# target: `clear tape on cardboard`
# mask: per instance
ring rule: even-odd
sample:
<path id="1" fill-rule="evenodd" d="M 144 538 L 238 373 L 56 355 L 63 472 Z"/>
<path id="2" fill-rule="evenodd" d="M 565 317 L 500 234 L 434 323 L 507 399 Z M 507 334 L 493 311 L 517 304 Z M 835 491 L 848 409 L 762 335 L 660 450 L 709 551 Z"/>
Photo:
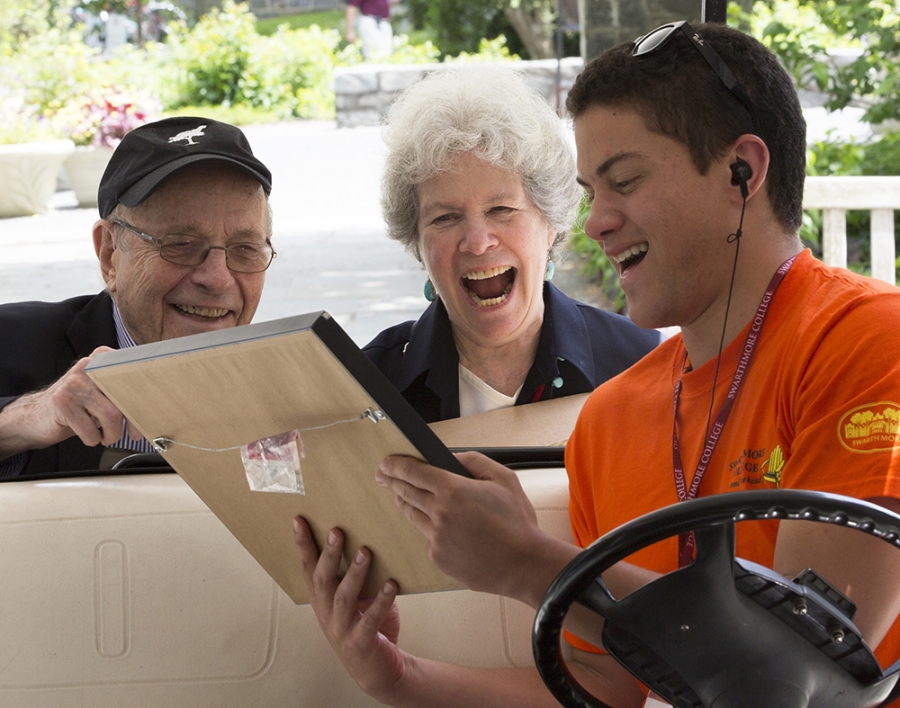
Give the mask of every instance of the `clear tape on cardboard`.
<path id="1" fill-rule="evenodd" d="M 240 454 L 251 491 L 305 494 L 300 461 L 304 456 L 302 439 L 298 430 L 293 430 L 288 432 L 258 440 L 241 447 Z"/>

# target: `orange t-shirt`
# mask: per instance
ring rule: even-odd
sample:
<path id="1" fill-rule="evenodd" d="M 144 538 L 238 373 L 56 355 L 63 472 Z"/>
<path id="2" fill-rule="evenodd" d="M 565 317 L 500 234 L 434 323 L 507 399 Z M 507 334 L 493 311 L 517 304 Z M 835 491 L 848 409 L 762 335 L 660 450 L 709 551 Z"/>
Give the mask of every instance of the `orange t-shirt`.
<path id="1" fill-rule="evenodd" d="M 897 436 L 900 413 L 900 288 L 821 264 L 807 250 L 799 255 L 773 296 L 756 351 L 699 489 L 700 497 L 733 491 L 781 487 L 823 491 L 859 498 L 900 497 L 900 443 Z M 680 375 L 682 386 L 678 416 L 678 433 L 687 487 L 691 482 L 703 445 L 716 361 L 681 374 L 685 351 L 680 334 L 664 342 L 628 370 L 599 387 L 587 400 L 567 447 L 566 462 L 570 480 L 570 514 L 575 540 L 582 548 L 625 522 L 678 501 L 672 472 L 673 390 Z M 738 556 L 771 568 L 778 522 L 736 524 Z M 659 573 L 677 568 L 677 538 L 670 538 L 631 557 L 629 561 Z M 750 325 L 723 350 L 716 390 L 714 418 L 729 389 Z M 876 652 L 883 667 L 900 658 L 900 622 L 896 622 Z M 596 648 L 567 633 L 572 645 L 593 652 Z"/>

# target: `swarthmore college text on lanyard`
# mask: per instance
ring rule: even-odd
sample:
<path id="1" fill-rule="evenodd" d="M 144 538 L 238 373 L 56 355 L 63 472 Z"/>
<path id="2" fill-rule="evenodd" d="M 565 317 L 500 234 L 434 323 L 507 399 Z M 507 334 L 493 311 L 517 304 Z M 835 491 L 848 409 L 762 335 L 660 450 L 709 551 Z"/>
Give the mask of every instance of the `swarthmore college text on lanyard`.
<path id="1" fill-rule="evenodd" d="M 674 479 L 679 501 L 691 500 L 697 497 L 702 480 L 721 435 L 738 393 L 749 369 L 752 357 L 755 352 L 767 314 L 769 305 L 776 289 L 791 267 L 796 255 L 782 264 L 773 276 L 760 303 L 750 329 L 728 393 L 709 432 L 697 467 L 689 489 L 686 488 L 685 477 L 679 446 L 677 427 L 677 418 L 682 381 L 680 376 L 674 390 L 673 456 Z M 687 565 L 693 560 L 694 544 L 693 534 L 691 532 L 679 534 L 679 568 Z"/>

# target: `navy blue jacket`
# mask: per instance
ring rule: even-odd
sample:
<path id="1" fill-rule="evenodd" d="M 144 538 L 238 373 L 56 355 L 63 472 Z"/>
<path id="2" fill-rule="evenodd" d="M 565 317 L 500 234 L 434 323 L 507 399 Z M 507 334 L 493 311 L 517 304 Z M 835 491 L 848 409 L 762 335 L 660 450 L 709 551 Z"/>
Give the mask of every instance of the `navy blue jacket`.
<path id="1" fill-rule="evenodd" d="M 97 295 L 76 297 L 59 303 L 29 302 L 0 305 L 0 410 L 19 396 L 42 388 L 56 381 L 78 360 L 102 345 L 118 348 L 111 297 L 105 291 Z M 50 474 L 62 471 L 96 470 L 105 447 L 101 445 L 94 447 L 85 446 L 76 435 L 46 449 L 31 451 L 22 474 Z"/>
<path id="2" fill-rule="evenodd" d="M 537 353 L 515 405 L 589 392 L 605 381 L 625 370 L 657 345 L 661 338 L 658 331 L 641 329 L 625 317 L 589 306 L 571 299 L 550 283 L 544 283 L 544 317 Z M 459 417 L 458 358 L 446 309 L 438 297 L 416 322 L 408 321 L 384 330 L 362 349 L 427 422 Z"/>

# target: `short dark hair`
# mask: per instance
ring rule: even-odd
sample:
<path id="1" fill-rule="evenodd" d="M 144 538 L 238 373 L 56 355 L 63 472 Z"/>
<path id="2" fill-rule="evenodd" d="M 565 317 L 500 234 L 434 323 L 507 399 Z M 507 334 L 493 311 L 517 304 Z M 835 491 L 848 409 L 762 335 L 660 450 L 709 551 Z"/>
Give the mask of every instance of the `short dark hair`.
<path id="1" fill-rule="evenodd" d="M 713 160 L 719 158 L 740 135 L 754 132 L 752 117 L 744 106 L 725 86 L 700 53 L 681 32 L 675 32 L 660 49 L 636 57 L 632 56 L 633 43 L 623 44 L 607 51 L 590 63 L 578 77 L 569 93 L 566 104 L 569 112 L 576 119 L 593 105 L 627 107 L 643 115 L 648 129 L 678 141 L 689 149 L 693 162 L 701 174 L 705 174 Z M 770 162 L 766 184 L 768 197 L 777 220 L 791 232 L 798 231 L 802 221 L 802 201 L 806 159 L 806 126 L 794 83 L 775 55 L 758 41 L 737 30 L 709 22 L 696 27 L 700 36 L 712 46 L 746 90 L 758 116 L 760 137 L 769 148 Z"/>

